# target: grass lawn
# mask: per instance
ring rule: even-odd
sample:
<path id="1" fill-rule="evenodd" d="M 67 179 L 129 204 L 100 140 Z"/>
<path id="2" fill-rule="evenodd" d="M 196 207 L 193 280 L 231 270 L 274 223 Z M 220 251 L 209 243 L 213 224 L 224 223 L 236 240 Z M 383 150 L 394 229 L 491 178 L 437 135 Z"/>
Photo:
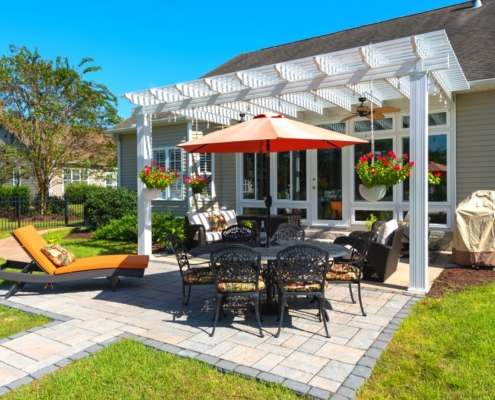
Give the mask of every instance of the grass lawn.
<path id="1" fill-rule="evenodd" d="M 149 348 L 138 342 L 130 340 L 122 340 L 87 358 L 78 360 L 64 367 L 14 391 L 3 395 L 1 399 L 92 399 L 268 399 L 298 399 L 297 395 L 281 385 L 267 384 L 251 379 L 247 379 L 234 374 L 220 372 L 206 364 L 196 360 L 183 358 L 161 351 Z"/>
<path id="2" fill-rule="evenodd" d="M 357 399 L 493 399 L 495 392 L 495 342 L 493 338 L 495 323 L 495 285 L 470 287 L 467 291 L 451 294 L 441 299 L 424 298 L 417 303 L 408 318 L 404 320 L 389 346 L 384 352 L 373 369 L 372 378 L 366 382 Z"/>
<path id="3" fill-rule="evenodd" d="M 40 326 L 52 321 L 51 319 L 46 317 L 35 314 L 24 313 L 16 309 L 5 307 L 0 305 L 0 339 L 2 339 L 37 326 Z"/>

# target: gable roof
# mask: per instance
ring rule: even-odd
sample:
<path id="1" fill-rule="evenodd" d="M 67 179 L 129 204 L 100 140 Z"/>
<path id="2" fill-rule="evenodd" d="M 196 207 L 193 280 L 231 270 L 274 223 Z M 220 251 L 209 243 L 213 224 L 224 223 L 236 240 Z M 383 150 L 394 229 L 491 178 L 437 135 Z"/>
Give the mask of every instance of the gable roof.
<path id="1" fill-rule="evenodd" d="M 464 73 L 468 81 L 472 81 L 495 78 L 495 53 L 494 49 L 495 37 L 495 0 L 483 0 L 483 7 L 472 9 L 472 1 L 372 24 L 312 38 L 241 54 L 237 56 L 204 75 L 202 78 L 225 74 L 234 72 L 311 56 L 319 54 L 323 54 L 395 39 L 441 30 L 445 30 Z"/>

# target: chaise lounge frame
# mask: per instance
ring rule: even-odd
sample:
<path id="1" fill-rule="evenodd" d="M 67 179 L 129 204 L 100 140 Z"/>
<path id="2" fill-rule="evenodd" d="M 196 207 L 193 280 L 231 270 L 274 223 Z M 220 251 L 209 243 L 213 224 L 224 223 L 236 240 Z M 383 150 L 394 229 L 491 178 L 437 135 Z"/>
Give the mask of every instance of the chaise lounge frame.
<path id="1" fill-rule="evenodd" d="M 32 262 L 24 263 L 8 261 L 4 264 L 0 266 L 0 279 L 15 282 L 3 299 L 7 299 L 13 295 L 27 283 L 42 283 L 49 284 L 95 278 L 100 277 L 107 277 L 114 292 L 120 276 L 142 278 L 149 262 L 149 256 L 145 255 L 126 255 L 100 256 L 84 259 L 86 264 L 90 264 L 93 259 L 95 263 L 85 270 L 70 272 L 63 272 L 63 269 L 68 267 L 55 268 L 44 254 L 39 249 L 33 248 L 30 249 L 28 243 L 25 243 L 24 235 L 15 235 L 20 231 L 32 235 L 39 235 L 38 242 L 47 244 L 32 225 L 12 230 L 11 234 L 28 255 Z M 104 260 L 103 264 L 112 264 L 113 260 L 121 262 L 114 262 L 115 266 L 111 268 L 97 267 Z M 4 271 L 4 269 L 11 266 L 18 269 L 22 268 L 20 272 L 14 272 Z M 32 274 L 35 269 L 45 273 L 43 274 Z M 52 265 L 53 269 L 46 268 L 48 265 Z"/>

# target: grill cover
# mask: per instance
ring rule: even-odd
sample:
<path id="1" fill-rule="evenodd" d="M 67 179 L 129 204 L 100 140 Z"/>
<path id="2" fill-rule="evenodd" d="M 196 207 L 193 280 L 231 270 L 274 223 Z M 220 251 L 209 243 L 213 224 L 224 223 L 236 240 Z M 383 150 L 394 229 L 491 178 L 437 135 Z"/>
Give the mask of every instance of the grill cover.
<path id="1" fill-rule="evenodd" d="M 481 190 L 473 193 L 459 204 L 456 210 L 452 252 L 453 261 L 460 265 L 487 266 L 495 266 L 495 191 Z"/>

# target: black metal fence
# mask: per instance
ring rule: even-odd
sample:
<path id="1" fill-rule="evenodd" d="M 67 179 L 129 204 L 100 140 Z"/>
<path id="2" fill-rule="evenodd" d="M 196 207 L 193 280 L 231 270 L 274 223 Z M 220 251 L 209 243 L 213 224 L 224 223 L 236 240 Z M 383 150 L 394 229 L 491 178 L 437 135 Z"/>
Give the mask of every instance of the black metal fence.
<path id="1" fill-rule="evenodd" d="M 39 229 L 45 229 L 68 226 L 85 226 L 84 208 L 84 204 L 71 204 L 66 197 L 60 197 L 52 196 L 45 198 L 25 196 L 11 196 L 9 197 L 0 197 L 0 231 L 10 230 L 27 225 L 33 225 Z"/>

